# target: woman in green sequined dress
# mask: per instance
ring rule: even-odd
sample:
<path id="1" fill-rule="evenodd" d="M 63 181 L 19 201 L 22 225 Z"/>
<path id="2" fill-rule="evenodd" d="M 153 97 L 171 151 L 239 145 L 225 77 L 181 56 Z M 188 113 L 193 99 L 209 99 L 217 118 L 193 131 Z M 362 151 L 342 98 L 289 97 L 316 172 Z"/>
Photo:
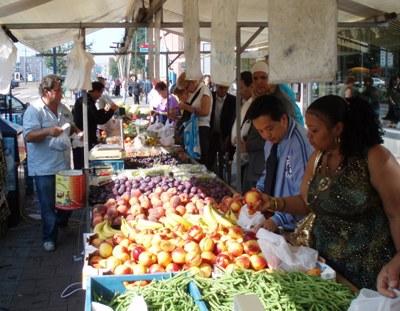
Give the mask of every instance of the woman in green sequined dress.
<path id="1" fill-rule="evenodd" d="M 382 145 L 382 133 L 379 123 L 368 103 L 359 98 L 351 99 L 347 102 L 339 96 L 327 95 L 313 102 L 307 110 L 306 117 L 309 139 L 316 151 L 310 158 L 302 183 L 300 195 L 292 197 L 273 198 L 263 195 L 263 204 L 261 209 L 272 209 L 306 216 L 312 210 L 316 215 L 313 231 L 313 245 L 332 267 L 358 287 L 377 288 L 384 295 L 393 297 L 394 293 L 391 288 L 400 288 L 400 167 L 393 155 Z"/>

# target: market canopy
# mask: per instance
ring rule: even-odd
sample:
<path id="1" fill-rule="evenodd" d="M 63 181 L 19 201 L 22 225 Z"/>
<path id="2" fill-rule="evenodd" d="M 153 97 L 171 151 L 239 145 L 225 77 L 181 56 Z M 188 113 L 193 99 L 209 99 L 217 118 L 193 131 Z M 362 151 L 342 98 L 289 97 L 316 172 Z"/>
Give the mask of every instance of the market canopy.
<path id="1" fill-rule="evenodd" d="M 71 41 L 76 30 L 70 28 L 79 28 L 79 24 L 88 29 L 88 32 L 96 30 L 94 23 L 98 24 L 98 28 L 117 27 L 119 22 L 122 28 L 133 22 L 138 26 L 151 25 L 153 14 L 162 10 L 162 28 L 177 33 L 182 33 L 182 28 L 178 26 L 182 21 L 182 0 L 153 0 L 151 9 L 148 0 L 144 1 L 146 9 L 142 8 L 142 0 L 28 0 L 2 0 L 0 6 L 0 23 L 11 30 L 12 34 L 22 43 L 39 51 L 44 51 L 52 47 Z M 342 23 L 366 21 L 372 25 L 383 22 L 387 16 L 383 13 L 400 12 L 400 1 L 396 0 L 377 1 L 373 0 L 338 0 L 339 9 L 338 22 Z M 250 0 L 239 0 L 238 22 L 242 22 L 241 39 L 243 45 L 257 30 L 257 23 L 265 25 L 267 21 L 268 1 Z M 201 0 L 199 2 L 200 22 L 211 23 L 211 0 Z M 268 30 L 264 28 L 252 42 L 252 47 L 265 47 L 268 43 Z M 398 41 L 400 30 L 399 22 L 396 20 L 389 23 L 389 34 Z M 369 36 L 361 32 L 357 36 L 372 40 L 378 45 L 380 36 L 379 30 L 371 30 Z M 211 36 L 209 27 L 202 27 L 200 34 L 201 38 L 206 41 L 210 41 Z M 387 38 L 381 43 L 393 43 L 393 40 Z M 55 28 L 48 29 L 48 23 L 52 23 Z M 34 23 L 37 28 L 32 30 Z M 114 42 L 120 38 L 113 38 Z"/>

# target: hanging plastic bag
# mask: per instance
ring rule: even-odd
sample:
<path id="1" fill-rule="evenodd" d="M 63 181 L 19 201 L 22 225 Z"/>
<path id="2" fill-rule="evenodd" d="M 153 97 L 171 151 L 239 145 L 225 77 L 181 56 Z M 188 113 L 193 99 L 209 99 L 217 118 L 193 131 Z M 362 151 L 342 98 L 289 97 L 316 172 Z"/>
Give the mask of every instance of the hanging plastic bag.
<path id="1" fill-rule="evenodd" d="M 195 114 L 192 114 L 189 120 L 190 121 L 185 122 L 184 125 L 184 142 L 185 150 L 191 158 L 196 159 L 200 159 L 201 155 L 200 141 L 199 137 L 198 118 Z"/>
<path id="2" fill-rule="evenodd" d="M 400 292 L 396 290 L 397 294 L 397 298 L 389 298 L 382 295 L 375 291 L 368 289 L 363 288 L 355 300 L 353 300 L 348 310 L 349 311 L 396 311 L 400 310 Z"/>
<path id="3" fill-rule="evenodd" d="M 314 249 L 302 246 L 298 247 L 295 247 L 288 244 L 283 236 L 271 232 L 262 228 L 258 230 L 256 235 L 263 254 L 267 261 L 269 266 L 273 269 L 279 269 L 290 272 L 291 271 L 307 271 L 315 267 L 318 259 L 318 252 Z"/>

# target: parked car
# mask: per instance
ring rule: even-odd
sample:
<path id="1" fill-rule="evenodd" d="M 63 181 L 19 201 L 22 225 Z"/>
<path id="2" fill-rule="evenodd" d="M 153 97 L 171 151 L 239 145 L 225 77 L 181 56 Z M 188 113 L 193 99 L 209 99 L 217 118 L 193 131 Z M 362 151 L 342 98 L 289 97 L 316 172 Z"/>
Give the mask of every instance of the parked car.
<path id="1" fill-rule="evenodd" d="M 22 102 L 22 101 L 15 97 L 16 96 L 11 95 L 11 101 L 12 117 L 12 121 L 21 125 L 22 125 L 22 117 L 27 107 L 27 104 Z M 9 94 L 5 95 L 0 94 L 0 114 L 2 118 L 9 120 L 9 104 L 10 96 Z"/>
<path id="2" fill-rule="evenodd" d="M 19 87 L 19 81 L 12 79 L 11 82 L 11 89 L 13 89 L 17 87 Z"/>
<path id="3" fill-rule="evenodd" d="M 385 87 L 385 81 L 381 79 L 376 77 L 372 77 L 373 81 L 373 86 L 378 87 L 376 88 L 381 88 Z"/>

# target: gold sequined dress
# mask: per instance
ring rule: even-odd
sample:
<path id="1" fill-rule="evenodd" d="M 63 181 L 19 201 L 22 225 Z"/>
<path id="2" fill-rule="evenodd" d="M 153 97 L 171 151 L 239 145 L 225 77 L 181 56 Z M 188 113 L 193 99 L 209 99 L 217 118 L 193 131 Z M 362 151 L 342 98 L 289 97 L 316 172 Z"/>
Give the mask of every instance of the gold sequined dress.
<path id="1" fill-rule="evenodd" d="M 316 214 L 315 224 L 313 228 L 314 242 L 313 247 L 318 250 L 320 255 L 326 259 L 328 264 L 359 288 L 367 288 L 376 289 L 376 278 L 382 266 L 394 256 L 395 250 L 389 227 L 389 223 L 383 208 L 382 202 L 378 194 L 371 184 L 367 160 L 358 158 L 348 160 L 341 170 L 331 177 L 328 188 L 324 183 L 322 171 L 320 163 L 309 186 L 308 198 L 309 206 Z"/>

